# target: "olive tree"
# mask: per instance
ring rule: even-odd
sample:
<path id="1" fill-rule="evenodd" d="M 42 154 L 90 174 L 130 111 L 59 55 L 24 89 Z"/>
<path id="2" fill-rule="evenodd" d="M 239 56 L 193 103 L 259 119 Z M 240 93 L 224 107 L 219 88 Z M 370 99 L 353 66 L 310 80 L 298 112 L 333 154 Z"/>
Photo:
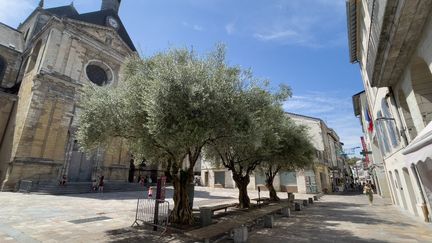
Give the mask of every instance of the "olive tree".
<path id="1" fill-rule="evenodd" d="M 105 144 L 113 137 L 119 137 L 127 140 L 131 151 L 134 155 L 141 156 L 152 162 L 164 164 L 165 170 L 172 178 L 174 189 L 174 207 L 170 218 L 174 223 L 189 224 L 193 222 L 192 212 L 189 206 L 187 187 L 193 180 L 193 169 L 199 157 L 204 146 L 210 142 L 214 142 L 226 135 L 226 121 L 231 119 L 233 99 L 241 83 L 243 71 L 236 67 L 231 67 L 226 64 L 225 57 L 225 49 L 219 45 L 216 50 L 205 56 L 199 56 L 192 51 L 185 49 L 174 49 L 141 59 L 137 57 L 130 58 L 123 68 L 122 80 L 118 86 L 98 87 L 91 86 L 85 89 L 82 99 L 82 108 L 78 138 L 83 148 L 88 149 Z"/>
<path id="2" fill-rule="evenodd" d="M 274 118 L 282 115 L 283 113 L 281 102 L 290 96 L 290 88 L 283 86 L 281 90 L 275 94 L 268 91 L 264 85 L 257 85 L 251 75 L 246 75 L 242 82 L 244 85 L 240 86 L 232 98 L 233 102 L 232 109 L 229 110 L 231 118 L 224 121 L 224 134 L 219 139 L 211 141 L 206 148 L 206 156 L 227 169 L 232 172 L 233 179 L 239 191 L 239 207 L 246 208 L 250 206 L 250 199 L 247 192 L 247 187 L 250 181 L 250 176 L 257 166 L 267 158 L 271 152 L 269 143 L 273 142 L 274 131 L 273 126 Z"/>
<path id="3" fill-rule="evenodd" d="M 267 148 L 270 150 L 265 160 L 259 166 L 258 171 L 264 174 L 265 178 L 265 185 L 269 192 L 269 196 L 270 200 L 276 201 L 280 200 L 273 185 L 275 176 L 282 170 L 287 171 L 294 170 L 298 168 L 303 168 L 309 166 L 313 160 L 314 148 L 307 133 L 306 127 L 297 125 L 288 118 L 284 117 L 274 123 L 275 133 L 276 136 L 273 136 L 271 143 L 267 143 L 272 147 Z"/>

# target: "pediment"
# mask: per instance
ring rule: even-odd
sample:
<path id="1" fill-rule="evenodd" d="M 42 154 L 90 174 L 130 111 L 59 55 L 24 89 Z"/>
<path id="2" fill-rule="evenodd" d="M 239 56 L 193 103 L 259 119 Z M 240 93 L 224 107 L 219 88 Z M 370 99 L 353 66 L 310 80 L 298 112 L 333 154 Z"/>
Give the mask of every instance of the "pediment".
<path id="1" fill-rule="evenodd" d="M 91 24 L 76 20 L 68 20 L 80 33 L 80 34 L 85 36 L 90 37 L 98 42 L 107 46 L 107 48 L 112 48 L 122 53 L 126 52 L 131 54 L 133 52 L 120 36 L 114 28 L 108 27 Z"/>

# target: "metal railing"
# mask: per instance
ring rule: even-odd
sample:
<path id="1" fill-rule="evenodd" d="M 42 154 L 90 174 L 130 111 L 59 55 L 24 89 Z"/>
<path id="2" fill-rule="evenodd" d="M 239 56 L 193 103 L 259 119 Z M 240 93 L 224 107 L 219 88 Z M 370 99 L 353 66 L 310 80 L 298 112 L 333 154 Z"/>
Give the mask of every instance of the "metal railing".
<path id="1" fill-rule="evenodd" d="M 155 231 L 158 227 L 166 229 L 168 225 L 169 221 L 170 211 L 170 205 L 168 201 L 157 199 L 138 199 L 137 203 L 135 220 L 132 226 L 143 224 L 151 225 L 154 226 Z"/>

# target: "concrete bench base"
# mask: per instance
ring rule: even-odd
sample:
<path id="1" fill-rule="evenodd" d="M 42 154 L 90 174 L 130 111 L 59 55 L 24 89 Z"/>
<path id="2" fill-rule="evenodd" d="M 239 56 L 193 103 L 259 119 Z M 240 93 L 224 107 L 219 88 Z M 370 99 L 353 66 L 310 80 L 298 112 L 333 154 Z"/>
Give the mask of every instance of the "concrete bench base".
<path id="1" fill-rule="evenodd" d="M 274 216 L 272 215 L 268 215 L 264 216 L 264 227 L 267 228 L 273 228 L 274 222 Z"/>
<path id="2" fill-rule="evenodd" d="M 287 208 L 282 208 L 281 211 L 282 216 L 285 217 L 290 217 L 291 215 L 291 211 L 289 207 L 285 207 Z"/>
<path id="3" fill-rule="evenodd" d="M 237 228 L 233 230 L 233 239 L 235 243 L 242 243 L 247 242 L 248 238 L 248 230 L 246 226 L 242 226 L 242 227 Z"/>

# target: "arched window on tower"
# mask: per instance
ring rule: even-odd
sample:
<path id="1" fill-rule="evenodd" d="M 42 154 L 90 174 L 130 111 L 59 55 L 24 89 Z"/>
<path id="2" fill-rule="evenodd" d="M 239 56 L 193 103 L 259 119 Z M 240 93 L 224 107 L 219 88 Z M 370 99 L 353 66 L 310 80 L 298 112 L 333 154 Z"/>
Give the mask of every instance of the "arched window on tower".
<path id="1" fill-rule="evenodd" d="M 7 64 L 5 60 L 1 55 L 0 58 L 0 84 L 1 84 L 5 75 Z"/>
<path id="2" fill-rule="evenodd" d="M 40 40 L 39 40 L 34 47 L 31 55 L 29 61 L 29 62 L 26 73 L 32 71 L 35 67 L 37 62 L 41 47 L 42 43 Z"/>

